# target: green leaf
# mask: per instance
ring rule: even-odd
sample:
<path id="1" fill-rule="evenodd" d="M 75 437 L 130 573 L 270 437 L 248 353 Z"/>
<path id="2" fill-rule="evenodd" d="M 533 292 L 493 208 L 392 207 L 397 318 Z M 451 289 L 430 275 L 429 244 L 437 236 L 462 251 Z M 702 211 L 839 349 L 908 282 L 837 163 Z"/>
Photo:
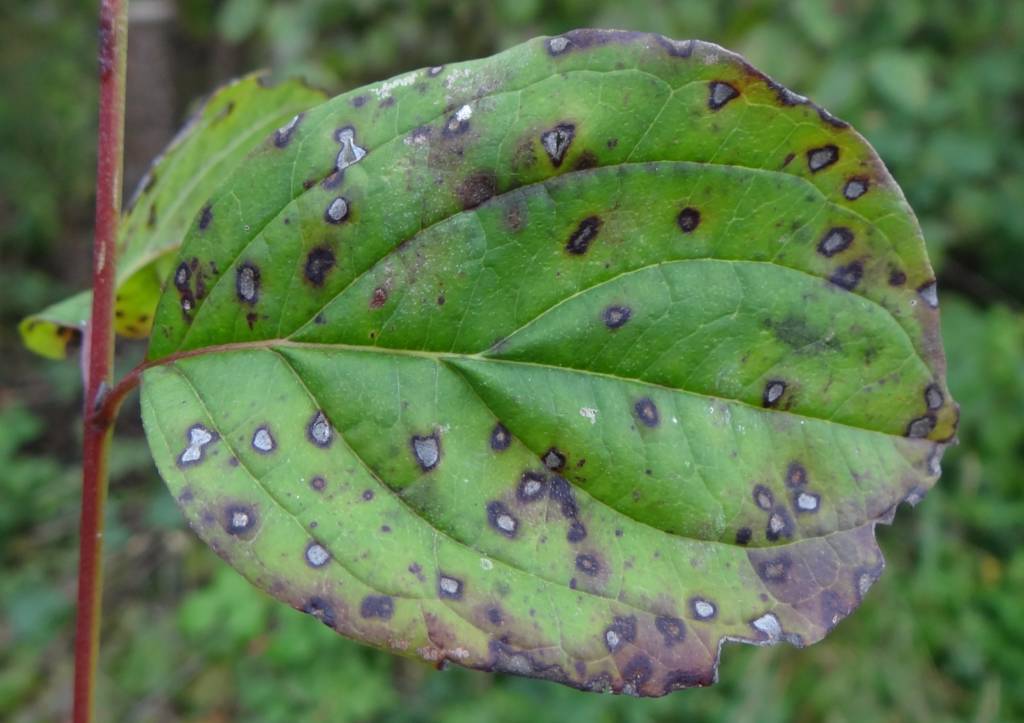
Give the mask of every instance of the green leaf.
<path id="1" fill-rule="evenodd" d="M 164 281 L 168 278 L 174 254 L 178 250 L 190 223 L 245 156 L 275 129 L 286 124 L 296 114 L 324 100 L 325 94 L 294 79 L 270 86 L 262 73 L 251 74 L 218 89 L 207 99 L 156 161 L 140 183 L 125 213 L 119 237 L 115 330 L 126 338 L 144 338 L 148 335 Z M 26 347 L 39 354 L 56 359 L 65 358 L 69 347 L 77 343 L 91 313 L 92 292 L 84 291 L 55 304 L 23 320 L 19 328 Z"/>
<path id="2" fill-rule="evenodd" d="M 954 433 L 957 413 L 945 384 L 934 280 L 918 227 L 899 189 L 867 143 L 848 126 L 715 45 L 636 33 L 584 30 L 529 42 L 488 59 L 412 72 L 338 97 L 304 114 L 286 145 L 267 142 L 246 161 L 189 234 L 158 312 L 142 394 L 144 424 L 159 470 L 197 533 L 253 583 L 347 636 L 402 654 L 554 680 L 580 688 L 650 695 L 713 682 L 723 641 L 813 643 L 856 607 L 884 566 L 873 532 L 904 499 L 915 503 L 936 480 L 941 452 Z"/>

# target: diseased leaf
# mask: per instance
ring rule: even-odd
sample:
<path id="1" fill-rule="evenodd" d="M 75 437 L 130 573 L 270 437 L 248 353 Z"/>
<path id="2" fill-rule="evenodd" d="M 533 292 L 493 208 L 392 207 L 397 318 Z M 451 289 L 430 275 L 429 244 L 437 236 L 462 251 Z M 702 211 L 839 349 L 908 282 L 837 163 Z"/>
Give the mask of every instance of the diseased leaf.
<path id="1" fill-rule="evenodd" d="M 115 312 L 115 332 L 127 338 L 145 338 L 149 334 L 159 295 L 190 223 L 240 162 L 272 130 L 288 123 L 296 114 L 325 100 L 325 94 L 294 79 L 270 86 L 264 74 L 250 74 L 218 89 L 207 99 L 158 158 L 141 182 L 127 208 L 121 225 L 118 252 L 118 282 Z M 77 343 L 91 313 L 92 294 L 86 290 L 53 305 L 23 320 L 19 326 L 24 344 L 32 351 L 51 358 L 65 358 L 69 345 Z"/>
<path id="2" fill-rule="evenodd" d="M 717 46 L 636 33 L 584 30 L 526 43 L 492 58 L 414 72 L 340 96 L 304 114 L 285 144 L 268 141 L 248 159 L 190 233 L 160 307 L 143 383 L 143 419 L 159 469 L 199 535 L 252 582 L 348 636 L 410 656 L 555 680 L 578 688 L 650 695 L 713 682 L 723 641 L 814 643 L 857 606 L 884 566 L 873 532 L 904 499 L 915 503 L 935 481 L 942 449 L 955 432 L 957 411 L 946 389 L 934 281 L 915 218 L 876 154 L 854 130 Z"/>

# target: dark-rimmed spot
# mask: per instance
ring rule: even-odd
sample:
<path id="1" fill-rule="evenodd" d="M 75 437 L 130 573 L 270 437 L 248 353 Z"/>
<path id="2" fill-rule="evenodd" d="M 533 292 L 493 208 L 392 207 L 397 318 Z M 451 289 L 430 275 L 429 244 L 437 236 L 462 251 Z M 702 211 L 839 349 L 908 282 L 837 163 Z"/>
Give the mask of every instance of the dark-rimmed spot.
<path id="1" fill-rule="evenodd" d="M 499 626 L 503 625 L 504 620 L 501 609 L 496 607 L 491 607 L 486 610 L 486 615 L 488 620 L 492 625 Z"/>
<path id="2" fill-rule="evenodd" d="M 699 226 L 701 219 L 701 214 L 699 210 L 693 207 L 686 207 L 681 210 L 677 216 L 677 224 L 683 233 L 691 233 Z"/>
<path id="3" fill-rule="evenodd" d="M 235 536 L 247 536 L 254 531 L 257 525 L 257 516 L 254 508 L 248 505 L 229 505 L 224 509 L 223 518 L 223 526 L 226 533 Z"/>
<path id="4" fill-rule="evenodd" d="M 637 621 L 635 616 L 615 616 L 611 624 L 604 631 L 603 638 L 605 645 L 610 652 L 614 653 L 625 643 L 631 643 L 635 641 L 637 632 Z"/>
<path id="5" fill-rule="evenodd" d="M 910 438 L 924 438 L 928 436 L 936 426 L 937 420 L 935 414 L 927 414 L 911 421 L 908 425 L 906 429 L 905 435 Z"/>
<path id="6" fill-rule="evenodd" d="M 187 446 L 177 458 L 177 465 L 182 468 L 198 464 L 204 460 L 207 445 L 217 441 L 219 435 L 214 431 L 207 428 L 203 425 L 198 423 L 189 427 L 185 434 Z"/>
<path id="7" fill-rule="evenodd" d="M 827 231 L 820 241 L 817 248 L 818 252 L 827 257 L 831 257 L 847 249 L 852 243 L 854 239 L 854 234 L 848 227 L 835 227 Z"/>
<path id="8" fill-rule="evenodd" d="M 791 538 L 794 530 L 793 521 L 785 507 L 779 505 L 770 513 L 766 526 L 766 536 L 769 541 L 776 541 L 781 538 Z"/>
<path id="9" fill-rule="evenodd" d="M 464 586 L 462 581 L 456 578 L 441 572 L 438 577 L 438 593 L 441 598 L 456 600 L 462 600 Z"/>
<path id="10" fill-rule="evenodd" d="M 604 309 L 602 313 L 602 318 L 605 325 L 610 329 L 618 329 L 625 325 L 631 318 L 632 312 L 629 307 L 618 305 L 613 305 Z"/>
<path id="11" fill-rule="evenodd" d="M 472 108 L 467 104 L 462 106 L 453 114 L 448 118 L 442 129 L 442 136 L 448 138 L 458 136 L 467 132 L 471 128 L 470 119 L 472 115 Z"/>
<path id="12" fill-rule="evenodd" d="M 659 426 L 660 418 L 658 408 L 650 398 L 645 397 L 636 401 L 634 405 L 634 411 L 636 418 L 644 425 L 652 428 Z"/>
<path id="13" fill-rule="evenodd" d="M 901 286 L 906 283 L 907 277 L 906 275 L 901 269 L 890 269 L 889 280 L 889 286 Z"/>
<path id="14" fill-rule="evenodd" d="M 925 388 L 924 394 L 924 398 L 927 408 L 932 411 L 938 410 L 944 404 L 944 396 L 938 384 L 932 383 Z"/>
<path id="15" fill-rule="evenodd" d="M 384 620 L 389 620 L 393 616 L 394 610 L 394 601 L 390 596 L 382 595 L 369 595 L 363 598 L 360 607 L 360 615 L 365 619 L 376 618 Z"/>
<path id="16" fill-rule="evenodd" d="M 549 39 L 545 44 L 549 54 L 555 56 L 562 54 L 572 45 L 571 41 L 566 37 L 558 36 Z"/>
<path id="17" fill-rule="evenodd" d="M 843 190 L 843 194 L 846 199 L 851 201 L 856 200 L 865 194 L 868 190 L 870 186 L 869 179 L 862 176 L 858 176 L 849 179 L 844 186 Z"/>
<path id="18" fill-rule="evenodd" d="M 547 478 L 543 475 L 538 473 L 527 471 L 522 475 L 517 487 L 516 494 L 518 501 L 525 503 L 532 502 L 542 498 L 546 493 Z"/>
<path id="19" fill-rule="evenodd" d="M 576 544 L 584 540 L 587 536 L 587 531 L 585 526 L 578 520 L 571 520 L 567 533 L 566 538 L 569 543 Z"/>
<path id="20" fill-rule="evenodd" d="M 305 550 L 304 557 L 309 566 L 315 568 L 320 568 L 326 565 L 331 560 L 331 555 L 324 546 L 317 542 L 313 541 L 308 544 Z"/>
<path id="21" fill-rule="evenodd" d="M 772 408 L 776 407 L 786 391 L 787 385 L 784 381 L 778 380 L 770 380 L 765 385 L 762 396 L 762 406 L 766 408 Z"/>
<path id="22" fill-rule="evenodd" d="M 205 231 L 209 226 L 213 219 L 212 206 L 208 203 L 202 207 L 199 217 L 198 224 L 198 229 L 201 231 Z"/>
<path id="23" fill-rule="evenodd" d="M 318 492 L 322 492 L 326 487 L 326 481 L 324 477 L 320 476 L 314 476 L 310 481 L 310 487 L 314 490 Z"/>
<path id="24" fill-rule="evenodd" d="M 791 462 L 787 468 L 785 482 L 788 487 L 793 488 L 801 487 L 806 483 L 808 478 L 806 468 L 801 464 L 797 462 Z"/>
<path id="25" fill-rule="evenodd" d="M 839 157 L 839 148 L 831 143 L 821 147 L 808 150 L 806 154 L 807 156 L 808 167 L 811 172 L 815 173 L 835 163 Z"/>
<path id="26" fill-rule="evenodd" d="M 709 88 L 708 107 L 713 111 L 717 111 L 729 102 L 740 95 L 739 90 L 729 83 L 722 81 L 710 81 Z"/>
<path id="27" fill-rule="evenodd" d="M 336 170 L 342 171 L 349 166 L 359 162 L 366 155 L 367 151 L 363 148 L 359 147 L 356 142 L 356 133 L 354 127 L 350 126 L 346 126 L 338 129 L 335 133 L 335 139 L 341 146 L 336 159 Z"/>
<path id="28" fill-rule="evenodd" d="M 331 425 L 322 410 L 318 410 L 313 416 L 307 426 L 307 438 L 315 445 L 322 448 L 326 448 L 331 445 L 333 438 L 333 434 Z"/>
<path id="29" fill-rule="evenodd" d="M 656 629 L 662 634 L 665 645 L 670 647 L 677 643 L 683 642 L 686 637 L 686 627 L 684 621 L 678 618 L 669 616 L 658 616 L 655 621 Z"/>
<path id="30" fill-rule="evenodd" d="M 649 658 L 643 654 L 636 654 L 626 665 L 622 670 L 622 678 L 627 682 L 627 686 L 633 686 L 633 692 L 638 693 L 638 689 L 650 680 L 653 674 L 653 669 Z"/>
<path id="31" fill-rule="evenodd" d="M 463 210 L 469 210 L 479 206 L 494 196 L 497 189 L 497 178 L 492 171 L 480 170 L 469 175 L 461 184 L 457 190 L 457 196 Z"/>
<path id="32" fill-rule="evenodd" d="M 803 490 L 795 490 L 792 495 L 794 508 L 798 514 L 816 513 L 819 509 L 821 499 L 819 494 Z"/>
<path id="33" fill-rule="evenodd" d="M 289 143 L 295 130 L 303 119 L 305 113 L 299 113 L 292 118 L 287 124 L 277 129 L 274 133 L 274 145 L 278 148 L 285 148 Z"/>
<path id="34" fill-rule="evenodd" d="M 268 454 L 273 452 L 276 448 L 276 441 L 268 425 L 260 425 L 254 432 L 251 441 L 251 445 L 254 450 L 261 454 Z"/>
<path id="35" fill-rule="evenodd" d="M 519 526 L 519 521 L 512 513 L 504 503 L 495 500 L 487 503 L 486 508 L 488 522 L 492 528 L 501 534 L 511 539 L 516 537 Z"/>
<path id="36" fill-rule="evenodd" d="M 766 511 L 771 509 L 774 504 L 774 498 L 773 494 L 769 488 L 762 484 L 757 484 L 753 489 L 752 496 L 758 507 Z"/>
<path id="37" fill-rule="evenodd" d="M 551 447 L 542 455 L 541 459 L 543 463 L 549 470 L 560 471 L 564 469 L 566 462 L 566 456 L 555 447 Z"/>
<path id="38" fill-rule="evenodd" d="M 333 269 L 336 263 L 335 255 L 332 249 L 324 246 L 320 246 L 310 250 L 307 255 L 304 267 L 304 275 L 307 281 L 316 287 L 322 287 L 327 276 Z"/>
<path id="39" fill-rule="evenodd" d="M 752 530 L 748 527 L 738 528 L 735 537 L 736 544 L 743 546 L 748 545 L 752 538 Z"/>
<path id="40" fill-rule="evenodd" d="M 333 199 L 326 207 L 324 213 L 324 220 L 328 223 L 335 225 L 341 224 L 348 218 L 350 209 L 348 201 L 345 197 L 339 196 Z"/>
<path id="41" fill-rule="evenodd" d="M 768 583 L 781 583 L 788 579 L 790 570 L 792 566 L 792 561 L 790 557 L 786 555 L 781 555 L 777 558 L 763 561 L 758 563 L 756 568 L 758 576 L 764 581 Z"/>
<path id="42" fill-rule="evenodd" d="M 368 99 L 366 95 L 358 95 L 352 99 L 351 103 L 354 108 L 358 108 L 362 107 L 366 103 Z"/>
<path id="43" fill-rule="evenodd" d="M 426 472 L 435 468 L 439 462 L 441 457 L 441 450 L 439 436 L 436 432 L 428 436 L 418 436 L 414 435 L 410 440 L 410 446 L 414 456 L 422 471 Z"/>
<path id="44" fill-rule="evenodd" d="M 498 422 L 491 431 L 489 443 L 492 450 L 498 452 L 508 449 L 511 444 L 512 436 L 508 429 L 502 423 Z"/>
<path id="45" fill-rule="evenodd" d="M 705 598 L 697 597 L 692 597 L 689 602 L 691 610 L 695 618 L 704 621 L 713 620 L 717 615 L 717 606 L 711 601 Z"/>
<path id="46" fill-rule="evenodd" d="M 303 607 L 303 612 L 311 615 L 330 628 L 335 628 L 337 620 L 333 607 L 326 599 L 318 596 L 314 596 L 309 598 Z"/>
<path id="47" fill-rule="evenodd" d="M 540 137 L 541 144 L 555 168 L 560 167 L 575 136 L 575 125 L 568 123 L 560 123 L 550 130 L 543 132 Z"/>
<path id="48" fill-rule="evenodd" d="M 370 501 L 374 499 L 374 493 L 371 489 L 367 489 L 362 492 L 362 499 L 365 501 Z"/>
<path id="49" fill-rule="evenodd" d="M 255 305 L 258 300 L 260 287 L 260 271 L 258 267 L 250 262 L 244 262 L 236 268 L 236 294 L 239 301 L 251 305 Z"/>
<path id="50" fill-rule="evenodd" d="M 580 554 L 576 556 L 575 563 L 576 569 L 592 577 L 600 573 L 601 567 L 599 561 L 594 555 L 586 554 Z"/>
<path id="51" fill-rule="evenodd" d="M 587 170 L 598 167 L 600 165 L 600 161 L 596 154 L 589 150 L 584 150 L 572 165 L 572 170 L 577 171 Z"/>
<path id="52" fill-rule="evenodd" d="M 574 255 L 582 255 L 586 253 L 591 243 L 597 236 L 602 223 L 601 219 L 596 216 L 589 216 L 581 221 L 578 226 L 571 234 L 565 246 L 567 252 Z"/>
<path id="53" fill-rule="evenodd" d="M 577 518 L 579 510 L 572 485 L 563 477 L 556 475 L 552 477 L 549 486 L 549 495 L 551 499 L 559 504 L 561 514 L 567 519 L 573 519 Z"/>
<path id="54" fill-rule="evenodd" d="M 831 283 L 848 291 L 854 290 L 859 283 L 863 275 L 863 265 L 859 260 L 837 268 L 829 278 Z"/>

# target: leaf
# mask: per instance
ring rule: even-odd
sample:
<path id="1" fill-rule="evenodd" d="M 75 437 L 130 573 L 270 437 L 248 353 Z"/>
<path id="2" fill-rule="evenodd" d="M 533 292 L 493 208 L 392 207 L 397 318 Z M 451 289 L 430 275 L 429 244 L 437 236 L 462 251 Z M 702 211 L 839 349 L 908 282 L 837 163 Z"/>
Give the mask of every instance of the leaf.
<path id="1" fill-rule="evenodd" d="M 158 158 L 140 183 L 126 210 L 120 231 L 115 328 L 118 334 L 128 338 L 145 338 L 150 332 L 154 312 L 165 280 L 169 277 L 174 254 L 178 250 L 190 223 L 239 163 L 271 131 L 288 123 L 296 114 L 325 100 L 325 94 L 294 79 L 270 86 L 265 75 L 256 72 L 219 88 L 206 100 Z M 77 344 L 91 314 L 92 294 L 86 290 L 53 305 L 23 320 L 19 328 L 24 344 L 31 350 L 48 358 L 63 359 L 71 345 Z"/>
<path id="2" fill-rule="evenodd" d="M 188 236 L 175 275 L 161 300 L 143 383 L 143 422 L 160 471 L 197 533 L 254 584 L 346 635 L 401 654 L 554 680 L 581 688 L 654 696 L 714 681 L 723 641 L 815 643 L 857 606 L 884 566 L 873 532 L 904 499 L 915 503 L 935 481 L 942 449 L 954 434 L 957 411 L 945 385 L 934 278 L 916 222 L 897 186 L 867 143 L 843 123 L 713 44 L 616 31 L 582 30 L 526 43 L 491 58 L 414 72 L 342 95 L 304 114 L 284 148 L 268 141 L 245 162 Z"/>

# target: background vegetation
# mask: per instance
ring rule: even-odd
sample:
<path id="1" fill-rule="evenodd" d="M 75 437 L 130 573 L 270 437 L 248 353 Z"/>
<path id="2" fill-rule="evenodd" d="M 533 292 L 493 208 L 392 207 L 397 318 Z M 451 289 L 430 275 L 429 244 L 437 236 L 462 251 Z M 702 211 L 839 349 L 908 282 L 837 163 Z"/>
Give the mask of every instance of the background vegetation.
<path id="1" fill-rule="evenodd" d="M 181 123 L 192 99 L 230 76 L 265 64 L 282 73 L 298 72 L 334 92 L 419 66 L 485 55 L 530 37 L 580 26 L 622 27 L 711 40 L 743 52 L 755 65 L 853 123 L 877 146 L 920 216 L 939 276 L 952 390 L 962 406 L 960 445 L 947 454 L 943 479 L 916 511 L 900 510 L 895 528 L 879 528 L 890 568 L 860 610 L 826 641 L 810 649 L 726 647 L 719 686 L 643 701 L 582 694 L 550 684 L 452 670 L 442 673 L 357 646 L 251 588 L 191 535 L 149 461 L 134 401 L 126 406 L 113 456 L 99 721 L 596 721 L 997 721 L 1024 718 L 1024 372 L 1024 3 L 1008 0 L 870 2 L 866 0 L 685 2 L 578 0 L 473 3 L 456 0 L 134 0 L 129 67 L 128 184 Z M 0 720 L 61 721 L 68 711 L 77 527 L 79 386 L 76 365 L 39 361 L 20 348 L 14 327 L 21 316 L 84 285 L 89 268 L 95 121 L 95 3 L 78 0 L 3 0 L 0 51 L 0 464 Z M 125 346 L 120 362 L 127 367 L 142 354 L 141 346 Z"/>

